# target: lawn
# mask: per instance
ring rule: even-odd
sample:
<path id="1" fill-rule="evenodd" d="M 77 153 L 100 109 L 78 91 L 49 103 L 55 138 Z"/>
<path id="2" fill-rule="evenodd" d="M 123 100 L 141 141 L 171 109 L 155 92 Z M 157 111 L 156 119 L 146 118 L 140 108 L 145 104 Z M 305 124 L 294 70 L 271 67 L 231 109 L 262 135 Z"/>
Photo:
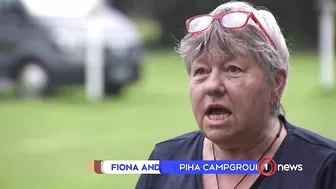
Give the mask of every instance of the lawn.
<path id="1" fill-rule="evenodd" d="M 0 165 L 0 189 L 90 189 L 94 188 L 105 189 L 133 189 L 139 175 L 97 175 L 89 174 L 87 168 L 87 161 L 95 159 L 146 159 L 156 143 L 174 136 L 197 129 L 190 107 L 188 95 L 188 79 L 182 61 L 173 53 L 160 53 L 149 53 L 146 58 L 143 81 L 129 88 L 121 98 L 110 98 L 101 103 L 93 104 L 86 101 L 83 90 L 64 92 L 56 98 L 48 100 L 31 102 L 8 99 L 1 100 L 0 111 L 1 124 L 0 141 L 1 148 Z M 336 139 L 336 92 L 328 95 L 320 92 L 318 85 L 318 70 L 317 57 L 309 53 L 293 56 L 291 61 L 292 73 L 283 98 L 283 104 L 286 110 L 287 118 L 296 125 L 309 129 L 329 138 Z"/>

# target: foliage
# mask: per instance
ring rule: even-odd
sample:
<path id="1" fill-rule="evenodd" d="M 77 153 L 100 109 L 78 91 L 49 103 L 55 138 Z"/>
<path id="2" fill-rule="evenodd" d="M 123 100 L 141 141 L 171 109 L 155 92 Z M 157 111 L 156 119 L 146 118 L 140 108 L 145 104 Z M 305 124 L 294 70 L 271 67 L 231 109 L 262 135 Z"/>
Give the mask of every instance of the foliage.
<path id="1" fill-rule="evenodd" d="M 159 23 L 153 19 L 143 18 L 135 18 L 131 19 L 134 20 L 141 34 L 144 41 L 146 47 L 147 47 L 156 42 L 159 40 L 161 35 L 162 31 L 160 23 Z"/>
<path id="2" fill-rule="evenodd" d="M 229 0 L 177 0 L 162 1 L 160 0 L 145 0 L 141 1 L 133 0 L 109 0 L 113 1 L 114 5 L 126 13 L 131 13 L 140 16 L 144 16 L 154 18 L 162 25 L 162 31 L 159 42 L 162 45 L 166 45 L 171 46 L 175 44 L 177 40 L 181 40 L 185 33 L 185 20 L 190 17 L 199 14 L 203 14 L 209 12 L 222 3 L 229 1 Z M 301 49 L 313 49 L 317 48 L 318 34 L 318 10 L 317 5 L 319 0 L 271 0 L 267 1 L 263 0 L 246 0 L 256 6 L 266 8 L 274 14 L 280 25 L 290 46 L 294 50 Z"/>

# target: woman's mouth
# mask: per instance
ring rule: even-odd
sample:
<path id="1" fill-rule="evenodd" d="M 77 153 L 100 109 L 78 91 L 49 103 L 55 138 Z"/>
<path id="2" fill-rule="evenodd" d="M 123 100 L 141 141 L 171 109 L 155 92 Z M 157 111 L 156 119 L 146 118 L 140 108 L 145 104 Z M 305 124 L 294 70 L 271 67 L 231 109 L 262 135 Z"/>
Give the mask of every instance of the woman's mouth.
<path id="1" fill-rule="evenodd" d="M 209 107 L 207 113 L 207 117 L 211 120 L 224 120 L 228 118 L 231 114 L 231 112 L 225 108 L 223 107 Z"/>
<path id="2" fill-rule="evenodd" d="M 229 114 L 221 114 L 217 115 L 209 115 L 209 119 L 212 120 L 223 120 L 229 117 L 231 115 Z"/>

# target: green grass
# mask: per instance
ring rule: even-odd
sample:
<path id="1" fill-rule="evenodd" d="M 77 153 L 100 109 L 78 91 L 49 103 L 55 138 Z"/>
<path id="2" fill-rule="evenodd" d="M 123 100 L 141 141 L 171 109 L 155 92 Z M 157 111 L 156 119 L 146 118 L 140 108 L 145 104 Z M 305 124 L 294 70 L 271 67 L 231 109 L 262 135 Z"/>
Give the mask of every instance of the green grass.
<path id="1" fill-rule="evenodd" d="M 188 79 L 183 65 L 180 59 L 172 53 L 150 53 L 146 58 L 143 81 L 134 86 L 130 87 L 120 99 L 110 98 L 101 103 L 93 104 L 86 101 L 82 91 L 71 91 L 68 96 L 65 91 L 57 98 L 43 101 L 29 102 L 10 99 L 2 100 L 0 106 L 1 129 L 0 136 L 1 153 L 0 158 L 0 188 L 7 189 L 63 189 L 72 188 L 89 189 L 93 188 L 108 189 L 127 189 L 134 188 L 138 175 L 93 175 L 88 173 L 86 161 L 96 159 L 146 159 L 157 142 L 197 129 L 190 107 L 188 95 Z M 318 84 L 318 66 L 316 56 L 308 54 L 294 56 L 291 62 L 293 67 L 292 75 L 284 94 L 283 102 L 288 120 L 295 124 L 311 130 L 329 138 L 336 139 L 336 92 L 327 95 L 320 92 Z"/>

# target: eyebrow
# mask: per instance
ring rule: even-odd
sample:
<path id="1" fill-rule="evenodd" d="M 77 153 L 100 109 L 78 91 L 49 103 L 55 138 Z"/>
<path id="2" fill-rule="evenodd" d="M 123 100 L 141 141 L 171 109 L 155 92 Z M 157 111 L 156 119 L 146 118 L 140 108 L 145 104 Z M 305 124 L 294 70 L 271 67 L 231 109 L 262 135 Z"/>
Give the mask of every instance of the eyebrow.
<path id="1" fill-rule="evenodd" d="M 194 61 L 193 62 L 191 65 L 207 65 L 206 60 L 205 60 L 202 58 L 203 59 L 199 58 Z"/>
<path id="2" fill-rule="evenodd" d="M 244 57 L 246 56 L 242 53 L 238 52 L 227 56 L 223 56 L 221 62 L 224 63 L 229 62 L 235 60 L 238 56 L 242 56 Z M 200 56 L 200 57 L 196 59 L 192 65 L 208 65 L 207 60 L 207 59 L 202 56 Z"/>

